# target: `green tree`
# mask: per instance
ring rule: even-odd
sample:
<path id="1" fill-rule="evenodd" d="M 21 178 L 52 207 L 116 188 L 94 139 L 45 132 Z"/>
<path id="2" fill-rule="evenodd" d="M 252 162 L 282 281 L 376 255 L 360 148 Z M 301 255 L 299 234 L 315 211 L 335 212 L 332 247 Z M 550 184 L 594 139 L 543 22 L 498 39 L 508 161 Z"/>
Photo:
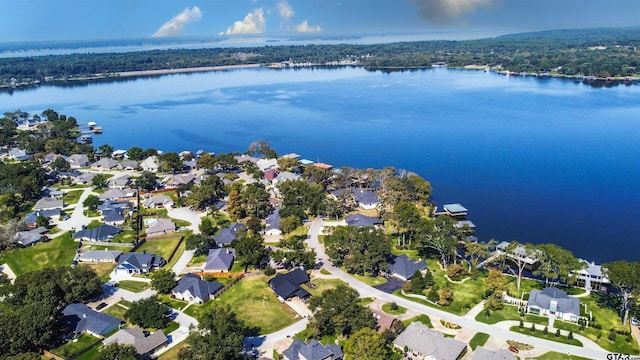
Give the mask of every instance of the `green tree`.
<path id="1" fill-rule="evenodd" d="M 350 336 L 345 343 L 344 354 L 346 359 L 355 360 L 373 360 L 386 359 L 390 358 L 390 351 L 383 335 L 374 329 L 366 328 L 362 328 Z"/>
<path id="2" fill-rule="evenodd" d="M 228 305 L 214 305 L 211 310 L 203 312 L 198 321 L 198 328 L 191 331 L 186 341 L 188 347 L 181 349 L 178 356 L 179 360 L 239 360 L 243 359 L 242 354 L 244 336 L 246 329 L 245 325 L 236 316 Z"/>
<path id="3" fill-rule="evenodd" d="M 411 282 L 412 292 L 419 293 L 420 293 L 426 288 L 426 284 L 423 277 L 421 272 L 417 269 L 412 276 L 411 278 Z"/>
<path id="4" fill-rule="evenodd" d="M 100 203 L 100 200 L 98 196 L 94 195 L 89 195 L 83 202 L 83 206 L 88 208 L 91 211 L 95 211 Z"/>
<path id="5" fill-rule="evenodd" d="M 161 269 L 154 271 L 151 275 L 151 287 L 155 290 L 162 294 L 166 294 L 170 293 L 177 283 L 175 278 L 176 276 L 172 270 L 168 269 Z"/>
<path id="6" fill-rule="evenodd" d="M 238 235 L 236 239 L 232 241 L 231 245 L 236 251 L 237 257 L 244 262 L 245 266 L 252 266 L 257 269 L 261 269 L 265 267 L 268 261 L 269 251 L 265 247 L 262 235 L 245 232 Z"/>
<path id="7" fill-rule="evenodd" d="M 604 275 L 618 291 L 618 296 L 620 299 L 620 303 L 622 318 L 622 324 L 627 324 L 628 317 L 631 301 L 638 292 L 640 288 L 640 262 L 616 261 L 607 263 L 602 266 Z"/>
<path id="8" fill-rule="evenodd" d="M 109 176 L 105 174 L 96 174 L 92 179 L 92 185 L 97 189 L 101 189 L 106 188 L 108 182 Z"/>
<path id="9" fill-rule="evenodd" d="M 138 147 L 133 147 L 129 148 L 126 154 L 128 159 L 135 161 L 140 161 L 144 159 L 144 156 L 142 148 Z"/>
<path id="10" fill-rule="evenodd" d="M 185 239 L 185 245 L 187 250 L 195 250 L 195 255 L 199 256 L 207 254 L 209 250 L 216 247 L 216 243 L 211 235 L 201 234 L 189 234 Z"/>
<path id="11" fill-rule="evenodd" d="M 113 146 L 111 146 L 107 144 L 102 144 L 104 145 L 100 145 L 98 149 L 101 151 L 101 156 L 104 157 L 111 157 L 112 154 L 114 150 Z"/>
<path id="12" fill-rule="evenodd" d="M 70 165 L 68 161 L 63 157 L 57 157 L 56 159 L 52 161 L 50 165 L 52 169 L 57 171 L 62 172 L 70 171 Z"/>
<path id="13" fill-rule="evenodd" d="M 144 328 L 150 328 L 161 329 L 166 327 L 170 321 L 167 316 L 169 313 L 169 307 L 159 302 L 158 298 L 154 296 L 133 302 L 129 309 L 124 314 L 125 319 L 134 324 Z"/>
<path id="14" fill-rule="evenodd" d="M 134 184 L 136 188 L 142 190 L 151 191 L 155 189 L 158 181 L 157 176 L 153 172 L 143 171 L 138 178 L 135 179 Z"/>
<path id="15" fill-rule="evenodd" d="M 240 218 L 244 217 L 244 213 L 241 200 L 240 194 L 236 190 L 232 190 L 229 194 L 229 197 L 227 211 L 229 216 L 232 220 L 236 220 Z"/>
<path id="16" fill-rule="evenodd" d="M 444 287 L 438 291 L 439 301 L 438 299 L 438 304 L 442 306 L 446 306 L 450 305 L 453 300 L 454 294 L 453 290 L 449 287 Z"/>
<path id="17" fill-rule="evenodd" d="M 387 259 L 390 254 L 390 245 L 385 235 L 382 230 L 368 227 L 337 226 L 332 233 L 325 238 L 325 245 L 327 254 L 336 266 L 344 266 L 349 273 L 373 275 L 374 276 L 387 269 Z"/>
<path id="18" fill-rule="evenodd" d="M 515 241 L 511 241 L 507 246 L 500 257 L 504 263 L 504 261 L 508 261 L 513 264 L 516 268 L 508 267 L 508 270 L 516 276 L 517 281 L 516 283 L 518 292 L 520 289 L 521 281 L 523 272 L 531 260 L 538 257 L 539 253 L 531 243 L 521 244 Z"/>
<path id="19" fill-rule="evenodd" d="M 279 223 L 279 225 L 282 230 L 285 234 L 287 234 L 295 230 L 296 228 L 302 224 L 302 222 L 300 218 L 294 215 L 290 215 L 282 219 Z"/>
<path id="20" fill-rule="evenodd" d="M 203 217 L 199 226 L 199 229 L 202 234 L 207 236 L 208 237 L 215 235 L 218 230 L 217 226 L 214 224 L 214 220 L 208 217 Z"/>
<path id="21" fill-rule="evenodd" d="M 402 245 L 405 245 L 406 240 L 406 236 L 409 235 L 409 243 L 411 243 L 411 240 L 420 220 L 420 214 L 415 204 L 410 202 L 402 201 L 404 202 L 400 202 L 394 206 L 394 211 L 393 215 L 395 220 L 398 224 L 402 230 Z"/>
<path id="22" fill-rule="evenodd" d="M 272 209 L 269 199 L 269 195 L 262 183 L 255 183 L 247 185 L 242 192 L 241 197 L 247 211 L 247 213 L 259 218 L 265 218 L 269 214 Z"/>
<path id="23" fill-rule="evenodd" d="M 191 192 L 186 200 L 187 204 L 191 205 L 199 209 L 203 209 L 213 204 L 224 196 L 224 184 L 220 178 L 215 175 L 211 175 L 204 180 L 200 185 L 194 186 L 191 188 Z"/>
<path id="24" fill-rule="evenodd" d="M 357 291 L 345 284 L 340 284 L 337 287 L 323 291 L 321 296 L 312 297 L 309 303 L 310 307 L 314 313 L 314 320 L 319 332 L 319 336 L 330 335 L 337 335 L 348 336 L 363 328 L 369 328 L 373 329 L 376 325 L 376 321 L 369 309 L 361 306 L 358 299 L 358 295 Z"/>
<path id="25" fill-rule="evenodd" d="M 215 169 L 216 165 L 216 162 L 215 155 L 210 154 L 208 153 L 204 153 L 196 162 L 197 166 L 200 168 L 211 170 Z"/>
<path id="26" fill-rule="evenodd" d="M 416 236 L 419 240 L 418 248 L 419 254 L 426 255 L 429 248 L 436 250 L 439 254 L 443 268 L 448 268 L 450 258 L 456 263 L 456 248 L 461 238 L 460 233 L 455 225 L 457 221 L 447 216 L 440 216 L 432 221 L 425 219 L 421 219 L 416 232 Z"/>
<path id="27" fill-rule="evenodd" d="M 250 217 L 246 222 L 247 229 L 250 231 L 254 234 L 256 234 L 260 233 L 263 229 L 262 223 L 260 219 L 256 217 Z"/>
<path id="28" fill-rule="evenodd" d="M 134 346 L 132 345 L 123 345 L 116 343 L 114 343 L 109 345 L 102 348 L 96 355 L 95 360 L 137 360 L 139 357 Z"/>
<path id="29" fill-rule="evenodd" d="M 218 168 L 225 172 L 229 172 L 233 171 L 238 167 L 238 163 L 233 154 L 219 154 L 221 155 L 215 156 L 214 160 L 215 168 Z"/>
<path id="30" fill-rule="evenodd" d="M 287 171 L 294 171 L 300 165 L 297 159 L 289 157 L 280 157 L 277 161 L 278 167 L 279 169 Z"/>
<path id="31" fill-rule="evenodd" d="M 474 272 L 477 267 L 479 260 L 483 258 L 487 259 L 490 254 L 489 245 L 490 244 L 478 241 L 477 242 L 471 241 L 466 241 L 464 245 L 465 247 L 465 254 L 470 258 L 469 265 L 469 271 L 470 273 Z M 493 244 L 496 241 L 491 239 L 489 243 Z"/>
<path id="32" fill-rule="evenodd" d="M 160 159 L 160 167 L 163 172 L 170 173 L 174 173 L 183 169 L 184 166 L 178 154 L 174 152 L 169 152 L 160 156 L 159 161 Z"/>
<path id="33" fill-rule="evenodd" d="M 260 155 L 265 158 L 269 159 L 272 158 L 276 158 L 277 156 L 276 152 L 272 149 L 270 144 L 266 141 L 262 140 L 257 141 L 253 142 L 248 146 L 247 154 L 252 155 Z"/>
<path id="34" fill-rule="evenodd" d="M 572 271 L 577 271 L 587 267 L 586 263 L 576 258 L 571 251 L 554 244 L 540 244 L 535 246 L 538 251 L 538 260 L 539 264 L 533 272 L 534 275 L 544 276 L 546 284 L 548 285 L 550 281 L 554 284 L 558 281 L 568 282 L 573 275 Z"/>

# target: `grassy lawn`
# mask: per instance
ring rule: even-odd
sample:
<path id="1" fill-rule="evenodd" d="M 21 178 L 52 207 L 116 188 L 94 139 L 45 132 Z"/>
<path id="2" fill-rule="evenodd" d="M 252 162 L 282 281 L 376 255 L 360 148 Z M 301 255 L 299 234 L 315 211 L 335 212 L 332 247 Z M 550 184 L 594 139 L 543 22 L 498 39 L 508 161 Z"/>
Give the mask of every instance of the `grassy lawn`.
<path id="1" fill-rule="evenodd" d="M 406 313 L 407 309 L 400 306 L 397 306 L 397 309 L 393 310 L 391 307 L 391 303 L 386 303 L 382 305 L 382 310 L 386 313 L 392 315 L 400 315 Z"/>
<path id="2" fill-rule="evenodd" d="M 103 282 L 109 281 L 109 276 L 110 274 L 117 264 L 115 263 L 86 263 L 88 264 L 83 264 L 90 267 L 95 270 L 98 275 Z"/>
<path id="3" fill-rule="evenodd" d="M 123 231 L 117 235 L 116 235 L 112 241 L 118 243 L 133 243 L 135 239 L 136 234 L 135 230 L 125 230 Z"/>
<path id="4" fill-rule="evenodd" d="M 478 332 L 470 339 L 469 344 L 472 350 L 475 350 L 478 346 L 482 346 L 486 343 L 490 336 L 489 334 Z"/>
<path id="5" fill-rule="evenodd" d="M 519 313 L 517 307 L 513 306 L 509 306 L 505 305 L 503 309 L 496 311 L 491 311 L 489 316 L 487 317 L 484 311 L 481 311 L 475 318 L 476 321 L 481 322 L 488 324 L 494 324 L 501 321 L 510 320 L 520 321 L 521 319 L 526 322 L 538 324 L 543 325 L 543 326 L 548 325 L 548 319 L 545 317 L 538 316 L 531 314 L 525 314 L 525 318 L 521 318 Z M 555 322 L 556 326 L 560 322 Z"/>
<path id="6" fill-rule="evenodd" d="M 415 317 L 408 319 L 402 321 L 405 326 L 407 326 L 413 322 L 420 322 L 426 325 L 430 328 L 434 328 L 429 317 L 425 314 L 422 314 Z"/>
<path id="7" fill-rule="evenodd" d="M 128 252 L 132 249 L 131 248 L 130 246 L 119 246 L 101 245 L 97 245 L 86 243 L 83 246 L 83 250 L 103 250 L 120 251 L 124 253 Z"/>
<path id="8" fill-rule="evenodd" d="M 303 225 L 301 226 L 299 226 L 293 231 L 288 234 L 285 235 L 286 238 L 290 238 L 298 236 L 305 237 L 307 236 L 308 232 L 308 227 L 307 227 Z"/>
<path id="9" fill-rule="evenodd" d="M 154 253 L 168 259 L 171 254 L 174 250 L 178 244 L 183 234 L 181 233 L 173 233 L 164 235 L 147 239 L 143 245 L 137 249 L 137 252 L 141 252 L 145 251 L 148 253 Z"/>
<path id="10" fill-rule="evenodd" d="M 375 301 L 375 298 L 369 297 L 365 297 L 367 298 L 360 298 L 360 305 L 364 307 L 368 306 L 370 304 Z"/>
<path id="11" fill-rule="evenodd" d="M 522 334 L 553 341 L 571 345 L 582 347 L 583 345 L 580 341 L 575 339 L 569 340 L 567 337 L 568 332 L 562 332 L 561 336 L 557 337 L 555 336 L 555 332 L 551 331 L 546 335 L 543 334 L 543 331 L 539 325 L 533 333 L 530 329 L 525 327 L 521 329 L 517 326 L 510 327 L 510 331 L 517 332 Z"/>
<path id="12" fill-rule="evenodd" d="M 179 328 L 180 324 L 174 321 L 171 321 L 163 331 L 165 335 L 169 334 Z"/>
<path id="13" fill-rule="evenodd" d="M 266 334 L 271 333 L 286 327 L 294 323 L 299 317 L 295 312 L 286 305 L 280 302 L 273 291 L 267 286 L 267 276 L 259 275 L 261 276 L 252 276 L 244 278 L 217 299 L 213 301 L 209 301 L 201 306 L 191 305 L 185 312 L 189 315 L 198 318 L 199 314 L 212 307 L 214 303 L 230 305 L 232 309 L 237 315 L 248 327 L 257 328 L 258 332 L 262 334 Z"/>
<path id="14" fill-rule="evenodd" d="M 163 294 L 158 294 L 158 298 L 160 302 L 172 308 L 180 310 L 188 305 L 188 303 L 187 302 L 174 299 L 171 299 L 169 295 Z"/>
<path id="15" fill-rule="evenodd" d="M 51 352 L 57 355 L 61 356 L 70 357 L 96 345 L 101 342 L 101 339 L 87 334 L 83 334 L 77 338 L 77 341 L 70 341 L 59 347 L 52 350 Z"/>
<path id="16" fill-rule="evenodd" d="M 331 275 L 331 274 L 328 270 L 323 267 L 323 268 L 320 269 L 320 273 L 324 275 Z"/>
<path id="17" fill-rule="evenodd" d="M 118 287 L 119 287 L 126 290 L 137 293 L 144 291 L 150 288 L 150 283 L 146 282 L 137 281 L 131 280 L 123 280 L 118 283 Z"/>
<path id="18" fill-rule="evenodd" d="M 186 241 L 183 241 L 178 247 L 172 259 L 164 266 L 167 268 L 171 269 L 178 261 L 184 252 L 186 248 Z"/>
<path id="19" fill-rule="evenodd" d="M 555 352 L 548 352 L 538 356 L 530 359 L 533 360 L 555 360 L 559 359 L 570 360 L 590 360 L 587 358 L 585 358 L 573 355 Z"/>
<path id="20" fill-rule="evenodd" d="M 127 310 L 127 309 L 130 304 L 128 303 L 123 303 L 123 301 L 121 301 L 117 303 L 106 308 L 103 312 L 113 316 L 124 321 L 124 315 Z"/>
<path id="21" fill-rule="evenodd" d="M 399 249 L 395 246 L 393 246 L 391 251 L 394 255 L 399 256 L 403 254 L 405 254 L 411 259 L 417 259 L 418 257 L 418 250 L 404 249 Z"/>
<path id="22" fill-rule="evenodd" d="M 605 327 L 601 330 L 589 327 L 582 331 L 580 330 L 578 325 L 561 322 L 556 321 L 554 325 L 557 328 L 568 331 L 573 331 L 573 333 L 582 335 L 597 343 L 601 347 L 611 352 L 617 353 L 638 355 L 640 354 L 640 350 L 633 340 L 631 342 L 627 342 L 624 335 L 617 335 L 615 341 L 609 340 L 610 328 Z M 615 319 L 619 319 L 616 315 Z"/>
<path id="23" fill-rule="evenodd" d="M 194 256 L 191 260 L 188 265 L 190 267 L 203 267 L 207 257 L 206 253 L 205 255 Z"/>
<path id="24" fill-rule="evenodd" d="M 178 355 L 181 349 L 186 348 L 188 347 L 186 343 L 182 342 L 169 350 L 158 357 L 158 360 L 173 360 L 178 358 Z"/>
<path id="25" fill-rule="evenodd" d="M 77 204 L 84 190 L 75 190 L 67 192 L 63 197 L 63 200 L 64 204 L 70 205 L 71 204 Z"/>
<path id="26" fill-rule="evenodd" d="M 104 223 L 98 220 L 93 220 L 87 225 L 87 229 L 92 229 L 97 228 L 102 225 Z"/>
<path id="27" fill-rule="evenodd" d="M 301 285 L 301 287 L 308 291 L 312 296 L 320 296 L 323 291 L 334 288 L 341 284 L 345 284 L 341 280 L 337 279 L 312 279 L 311 282 L 316 285 L 315 289 L 310 288 L 305 284 Z"/>
<path id="28" fill-rule="evenodd" d="M 24 248 L 17 248 L 2 253 L 2 261 L 7 263 L 15 273 L 18 276 L 31 271 L 38 270 L 48 267 L 70 266 L 79 243 L 73 241 L 71 234 L 68 232 L 48 242 L 43 242 Z"/>
<path id="29" fill-rule="evenodd" d="M 187 227 L 191 225 L 191 223 L 187 221 L 174 218 L 170 218 L 176 225 L 178 227 Z"/>
<path id="30" fill-rule="evenodd" d="M 89 350 L 78 357 L 75 358 L 75 360 L 92 360 L 96 358 L 99 352 L 102 347 L 102 342 L 91 348 Z"/>
<path id="31" fill-rule="evenodd" d="M 383 284 L 387 282 L 387 281 L 388 280 L 381 276 L 372 277 L 355 274 L 349 274 L 353 277 L 359 281 L 360 281 L 370 286 L 374 286 Z M 341 269 L 346 272 L 348 272 L 343 268 Z"/>

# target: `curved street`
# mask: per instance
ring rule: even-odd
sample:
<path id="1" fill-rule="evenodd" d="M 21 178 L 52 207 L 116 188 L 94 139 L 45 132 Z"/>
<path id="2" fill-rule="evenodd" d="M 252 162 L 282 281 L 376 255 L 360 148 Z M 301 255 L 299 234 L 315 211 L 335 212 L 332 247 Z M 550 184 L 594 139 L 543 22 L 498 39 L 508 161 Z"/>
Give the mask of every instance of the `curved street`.
<path id="1" fill-rule="evenodd" d="M 359 281 L 333 265 L 328 259 L 323 247 L 319 242 L 318 236 L 323 226 L 324 220 L 317 217 L 310 226 L 308 241 L 309 247 L 315 249 L 319 261 L 323 263 L 325 269 L 356 290 L 363 297 L 371 297 L 397 303 L 399 305 L 408 309 L 429 315 L 436 319 L 441 319 L 458 324 L 464 328 L 486 333 L 499 338 L 510 339 L 520 342 L 530 344 L 537 348 L 541 348 L 565 354 L 570 354 L 588 358 L 606 358 L 608 353 L 593 342 L 581 336 L 584 348 L 546 340 L 513 332 L 508 329 L 511 325 L 510 323 L 504 324 L 499 323 L 494 325 L 485 324 L 463 316 L 456 315 L 383 292 Z"/>

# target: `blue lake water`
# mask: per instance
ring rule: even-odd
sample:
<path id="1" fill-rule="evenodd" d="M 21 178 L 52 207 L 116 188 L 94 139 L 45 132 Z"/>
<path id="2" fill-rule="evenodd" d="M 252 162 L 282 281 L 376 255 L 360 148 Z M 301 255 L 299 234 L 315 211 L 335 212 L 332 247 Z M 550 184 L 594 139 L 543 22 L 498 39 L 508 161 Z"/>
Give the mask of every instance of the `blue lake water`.
<path id="1" fill-rule="evenodd" d="M 595 88 L 567 80 L 509 77 L 476 71 L 433 69 L 392 73 L 370 72 L 357 68 L 277 70 L 260 69 L 174 75 L 76 87 L 44 87 L 0 95 L 0 111 L 22 110 L 37 114 L 48 107 L 75 117 L 82 123 L 93 121 L 104 127 L 104 135 L 94 137 L 95 146 L 105 143 L 124 150 L 132 146 L 151 147 L 166 151 L 199 150 L 222 152 L 244 151 L 250 142 L 259 139 L 268 140 L 279 153 L 297 152 L 307 158 L 342 166 L 382 168 L 387 165 L 414 171 L 432 182 L 436 204 L 459 202 L 469 209 L 469 217 L 477 226 L 477 236 L 484 240 L 491 238 L 535 243 L 552 242 L 572 250 L 575 255 L 600 262 L 623 259 L 640 261 L 640 85 Z"/>

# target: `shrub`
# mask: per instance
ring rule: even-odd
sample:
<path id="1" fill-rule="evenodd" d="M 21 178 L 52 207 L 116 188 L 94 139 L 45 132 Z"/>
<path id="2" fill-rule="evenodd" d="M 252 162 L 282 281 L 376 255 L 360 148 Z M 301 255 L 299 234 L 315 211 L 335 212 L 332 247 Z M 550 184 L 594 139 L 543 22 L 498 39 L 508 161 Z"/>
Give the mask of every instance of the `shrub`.
<path id="1" fill-rule="evenodd" d="M 436 302 L 439 300 L 438 289 L 437 285 L 433 285 L 427 295 L 428 300 L 432 302 Z"/>
<path id="2" fill-rule="evenodd" d="M 445 320 L 441 319 L 440 321 L 442 325 L 446 328 L 451 329 L 461 329 L 461 326 L 457 324 L 449 322 Z"/>
<path id="3" fill-rule="evenodd" d="M 396 302 L 391 302 L 390 305 L 390 309 L 393 311 L 398 310 L 398 306 Z"/>
<path id="4" fill-rule="evenodd" d="M 608 337 L 610 341 L 615 342 L 617 337 L 617 333 L 616 335 L 615 331 L 611 331 L 610 333 L 609 331 L 609 335 Z"/>
<path id="5" fill-rule="evenodd" d="M 520 320 L 519 324 L 519 328 L 522 329 L 523 329 L 524 325 L 524 324 L 523 320 Z"/>
<path id="6" fill-rule="evenodd" d="M 459 264 L 451 264 L 447 269 L 447 276 L 451 279 L 455 281 L 459 281 L 462 277 L 468 274 L 468 272 L 466 268 Z"/>
<path id="7" fill-rule="evenodd" d="M 531 332 L 535 332 L 536 328 L 535 329 L 535 324 L 533 323 L 532 322 L 530 330 Z"/>
<path id="8" fill-rule="evenodd" d="M 408 281 L 403 284 L 402 288 L 405 293 L 409 293 L 412 292 L 413 286 L 411 281 Z"/>
<path id="9" fill-rule="evenodd" d="M 567 336 L 568 341 L 569 340 L 573 340 L 573 334 L 571 330 Z"/>
<path id="10" fill-rule="evenodd" d="M 543 330 L 543 334 L 546 335 L 548 334 L 548 328 L 546 325 Z"/>
<path id="11" fill-rule="evenodd" d="M 450 305 L 453 299 L 454 295 L 454 293 L 452 289 L 448 287 L 446 287 L 438 291 L 438 297 L 439 295 L 438 304 L 442 306 L 446 306 Z"/>
<path id="12" fill-rule="evenodd" d="M 555 334 L 556 337 L 560 337 L 561 334 L 560 329 L 557 329 L 557 330 Z"/>
<path id="13" fill-rule="evenodd" d="M 275 274 L 275 269 L 269 266 L 267 266 L 264 270 L 264 274 L 267 276 L 271 276 Z"/>

